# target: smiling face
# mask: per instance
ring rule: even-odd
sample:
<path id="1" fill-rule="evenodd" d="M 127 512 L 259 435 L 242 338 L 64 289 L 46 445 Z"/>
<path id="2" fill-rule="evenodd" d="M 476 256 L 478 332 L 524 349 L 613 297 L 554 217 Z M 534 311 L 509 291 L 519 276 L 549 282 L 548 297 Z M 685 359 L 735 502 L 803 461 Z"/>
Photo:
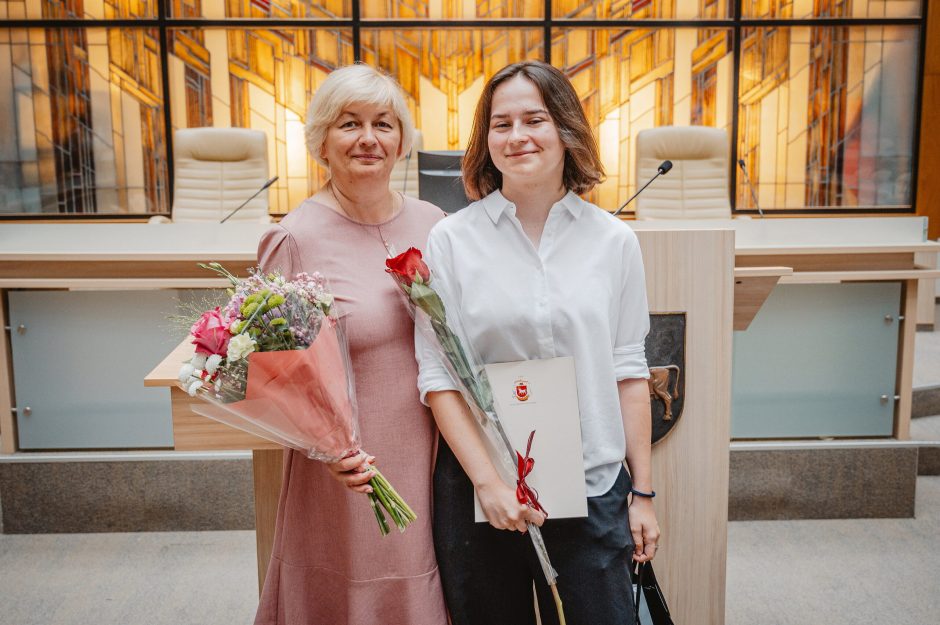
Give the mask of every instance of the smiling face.
<path id="1" fill-rule="evenodd" d="M 517 75 L 498 86 L 493 93 L 487 138 L 490 158 L 503 177 L 504 185 L 516 186 L 549 185 L 553 188 L 561 185 L 564 169 L 565 147 L 560 138 L 557 128 L 544 103 L 536 84 L 522 75 Z"/>
<path id="2" fill-rule="evenodd" d="M 328 163 L 332 178 L 348 179 L 362 177 L 378 177 L 388 179 L 391 171 L 401 152 L 402 133 L 399 121 L 390 106 L 365 103 L 352 103 L 344 108 L 341 114 L 328 129 L 321 151 L 321 156 Z"/>

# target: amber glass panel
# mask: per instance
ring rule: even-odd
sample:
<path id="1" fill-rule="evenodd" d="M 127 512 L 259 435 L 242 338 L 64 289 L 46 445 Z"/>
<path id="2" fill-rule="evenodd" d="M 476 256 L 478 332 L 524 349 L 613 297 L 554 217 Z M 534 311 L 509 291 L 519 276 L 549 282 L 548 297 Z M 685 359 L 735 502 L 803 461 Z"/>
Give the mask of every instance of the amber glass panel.
<path id="1" fill-rule="evenodd" d="M 739 105 L 739 156 L 745 160 L 762 209 L 789 208 L 910 207 L 917 73 L 918 37 L 917 27 L 801 27 L 745 29 L 743 34 Z M 750 191 L 741 180 L 737 190 L 738 208 L 753 208 Z"/>
<path id="2" fill-rule="evenodd" d="M 157 0 L 0 0 L 0 19 L 112 19 L 157 18 Z"/>
<path id="3" fill-rule="evenodd" d="M 309 101 L 317 88 L 333 69 L 353 62 L 352 31 L 347 29 L 208 29 L 171 29 L 169 66 L 171 115 L 174 129 L 199 126 L 242 127 L 265 131 L 269 146 L 268 157 L 270 174 L 279 176 L 270 196 L 272 213 L 287 213 L 326 181 L 326 173 L 307 153 L 304 141 L 303 126 Z"/>
<path id="4" fill-rule="evenodd" d="M 349 18 L 352 14 L 352 0 L 167 0 L 169 4 L 169 15 L 178 18 L 196 18 L 221 19 L 229 17 L 251 19 L 278 19 L 301 18 L 327 19 L 332 18 Z"/>
<path id="5" fill-rule="evenodd" d="M 605 0 L 595 1 L 573 0 L 553 0 L 553 16 L 557 18 L 584 19 L 730 19 L 734 0 Z"/>
<path id="6" fill-rule="evenodd" d="M 774 19 L 833 18 L 881 18 L 916 17 L 922 14 L 923 0 L 742 0 L 742 17 L 749 18 Z"/>
<path id="7" fill-rule="evenodd" d="M 522 60 L 539 59 L 543 54 L 542 30 L 535 29 L 446 29 L 378 30 L 364 29 L 362 33 L 362 60 L 383 69 L 397 79 L 402 86 L 417 127 L 422 133 L 423 148 L 431 150 L 464 149 L 468 140 L 475 107 L 485 81 L 505 65 Z"/>
<path id="8" fill-rule="evenodd" d="M 363 18 L 404 19 L 429 18 L 442 20 L 449 19 L 479 19 L 522 18 L 535 19 L 544 17 L 544 0 L 466 0 L 459 2 L 440 0 L 361 0 L 361 14 Z"/>
<path id="9" fill-rule="evenodd" d="M 0 213 L 139 213 L 167 211 L 167 170 L 158 37 L 156 29 L 31 29 L 0 29 L 0 117 L 9 121 L 8 132 L 0 132 Z"/>
<path id="10" fill-rule="evenodd" d="M 552 41 L 552 61 L 567 73 L 580 97 L 589 121 L 597 134 L 602 160 L 609 178 L 591 194 L 591 199 L 604 208 L 612 210 L 625 201 L 636 189 L 636 134 L 643 129 L 666 125 L 709 125 L 730 130 L 733 74 L 731 30 L 720 29 L 640 29 L 624 30 L 571 28 L 554 31 Z"/>

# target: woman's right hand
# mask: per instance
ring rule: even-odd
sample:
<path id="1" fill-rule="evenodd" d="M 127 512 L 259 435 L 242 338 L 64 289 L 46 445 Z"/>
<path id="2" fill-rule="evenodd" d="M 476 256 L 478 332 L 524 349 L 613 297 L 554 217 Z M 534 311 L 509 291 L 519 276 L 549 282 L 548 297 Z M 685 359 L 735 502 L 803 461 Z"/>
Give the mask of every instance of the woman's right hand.
<path id="1" fill-rule="evenodd" d="M 482 510 L 488 521 L 495 528 L 516 531 L 525 533 L 527 529 L 526 523 L 530 522 L 541 527 L 546 517 L 543 513 L 519 502 L 513 489 L 500 480 L 496 480 L 477 487 L 476 491 Z"/>
<path id="2" fill-rule="evenodd" d="M 368 483 L 374 475 L 371 469 L 375 460 L 375 456 L 369 456 L 360 450 L 356 454 L 332 463 L 326 463 L 332 477 L 352 491 L 367 494 L 373 491 L 372 487 Z"/>

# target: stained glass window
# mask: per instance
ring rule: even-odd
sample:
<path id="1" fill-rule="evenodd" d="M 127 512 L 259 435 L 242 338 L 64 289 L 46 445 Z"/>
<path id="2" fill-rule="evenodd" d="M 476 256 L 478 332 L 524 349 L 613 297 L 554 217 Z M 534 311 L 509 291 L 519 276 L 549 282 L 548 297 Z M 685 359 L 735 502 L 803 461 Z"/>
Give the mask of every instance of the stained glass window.
<path id="1" fill-rule="evenodd" d="M 419 18 L 440 19 L 462 19 L 541 18 L 544 14 L 544 0 L 475 0 L 460 2 L 447 2 L 443 0 L 361 0 L 361 10 L 363 18 L 386 18 L 415 19 Z"/>
<path id="2" fill-rule="evenodd" d="M 552 0 L 553 16 L 557 18 L 588 19 L 730 19 L 733 0 L 602 0 L 594 2 L 581 0 Z"/>
<path id="3" fill-rule="evenodd" d="M 742 16 L 746 18 L 779 19 L 837 18 L 883 18 L 916 17 L 921 15 L 923 0 L 742 0 Z"/>
<path id="4" fill-rule="evenodd" d="M 386 71 L 397 79 L 405 92 L 417 128 L 422 132 L 423 149 L 436 150 L 464 149 L 468 140 L 476 103 L 487 78 L 506 65 L 517 61 L 541 58 L 543 46 L 542 31 L 533 29 L 499 30 L 462 29 L 443 31 L 435 29 L 415 29 L 411 30 L 364 30 L 362 41 L 364 61 Z"/>
<path id="5" fill-rule="evenodd" d="M 0 0 L 0 19 L 140 19 L 157 18 L 157 0 Z"/>
<path id="6" fill-rule="evenodd" d="M 635 191 L 636 134 L 641 130 L 658 126 L 699 124 L 731 129 L 731 116 L 733 73 L 731 31 L 724 29 L 643 29 L 621 30 L 571 28 L 554 31 L 552 39 L 552 61 L 570 77 L 580 97 L 589 120 L 597 135 L 602 158 L 608 179 L 594 191 L 591 199 L 604 208 L 615 209 Z"/>
<path id="7" fill-rule="evenodd" d="M 160 64 L 158 53 L 158 32 L 152 29 L 0 29 L 0 115 L 13 126 L 0 135 L 0 211 L 8 213 L 98 213 L 162 211 L 167 205 L 167 171 Z"/>
<path id="8" fill-rule="evenodd" d="M 169 34 L 172 45 L 169 60 L 171 113 L 173 129 L 200 126 L 245 127 L 264 131 L 268 141 L 268 157 L 270 173 L 279 177 L 269 194 L 272 212 L 285 213 L 298 205 L 325 181 L 326 173 L 313 159 L 308 158 L 304 142 L 303 126 L 307 107 L 313 93 L 331 70 L 353 62 L 352 35 L 350 30 L 318 29 L 172 29 Z"/>
<path id="9" fill-rule="evenodd" d="M 403 0 L 0 0 L 0 214 L 138 214 L 171 211 L 173 130 L 188 127 L 246 127 L 263 130 L 268 138 L 270 173 L 280 177 L 270 195 L 272 213 L 285 214 L 325 181 L 327 175 L 304 151 L 302 128 L 308 101 L 331 69 L 359 60 L 381 68 L 400 80 L 426 149 L 464 149 L 476 102 L 486 79 L 507 63 L 525 59 L 546 59 L 564 70 L 574 83 L 598 138 L 609 179 L 589 198 L 606 207 L 616 207 L 635 190 L 635 137 L 641 129 L 667 125 L 703 125 L 727 129 L 734 159 L 743 158 L 763 209 L 798 211 L 806 209 L 911 211 L 921 67 L 920 44 L 926 25 L 924 0 Z M 751 194 L 732 162 L 733 204 L 736 210 L 753 210 Z M 109 27 L 109 20 L 123 20 L 121 28 Z"/>
<path id="10" fill-rule="evenodd" d="M 170 0 L 170 16 L 181 18 L 203 18 L 212 19 L 233 18 L 256 19 L 280 19 L 303 18 L 314 19 L 347 18 L 352 16 L 352 0 Z"/>
<path id="11" fill-rule="evenodd" d="M 813 207 L 838 208 L 880 206 L 888 208 L 910 206 L 917 74 L 918 35 L 915 28 L 896 26 L 870 27 L 808 27 L 744 29 L 740 77 L 738 153 L 745 160 L 762 209 Z M 740 208 L 753 208 L 750 191 L 739 181 L 736 204 Z"/>

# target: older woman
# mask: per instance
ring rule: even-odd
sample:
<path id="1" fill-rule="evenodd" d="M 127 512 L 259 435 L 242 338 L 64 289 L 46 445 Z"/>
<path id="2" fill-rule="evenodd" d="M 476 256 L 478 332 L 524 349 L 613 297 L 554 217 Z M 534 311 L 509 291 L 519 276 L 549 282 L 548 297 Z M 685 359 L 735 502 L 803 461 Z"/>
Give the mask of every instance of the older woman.
<path id="1" fill-rule="evenodd" d="M 325 275 L 346 318 L 364 448 L 373 456 L 360 455 L 329 465 L 307 459 L 300 453 L 286 449 L 283 484 L 279 503 L 274 547 L 255 624 L 340 624 L 395 623 L 414 625 L 446 625 L 447 619 L 433 547 L 431 525 L 431 477 L 437 433 L 430 413 L 420 402 L 415 384 L 417 370 L 413 348 L 413 324 L 395 283 L 384 272 L 385 258 L 412 246 L 424 248 L 430 228 L 444 215 L 436 206 L 389 191 L 390 174 L 396 162 L 409 151 L 414 133 L 401 91 L 392 79 L 363 64 L 335 70 L 317 91 L 309 107 L 305 130 L 308 152 L 329 170 L 329 183 L 263 235 L 258 252 L 260 266 L 266 270 L 278 268 L 286 274 L 318 271 Z M 381 537 L 367 498 L 370 463 L 375 460 L 419 517 L 403 532 Z"/>
<path id="2" fill-rule="evenodd" d="M 555 569 L 569 625 L 632 624 L 630 561 L 646 562 L 654 556 L 660 532 L 652 504 L 650 412 L 644 342 L 649 326 L 644 270 L 637 237 L 627 225 L 579 197 L 604 177 L 596 143 L 574 89 L 562 72 L 542 62 L 523 62 L 499 70 L 484 87 L 463 165 L 464 186 L 473 204 L 433 227 L 426 253 L 439 290 L 447 294 L 448 311 L 459 311 L 468 337 L 486 364 L 570 356 L 575 362 L 588 509 L 587 518 L 552 519 L 519 503 L 515 490 L 500 480 L 467 408 L 439 361 L 422 348 L 419 381 L 443 436 L 435 472 L 435 542 L 453 625 L 498 624 L 535 625 L 531 588 L 534 581 L 543 625 L 558 624 L 551 596 L 525 532 L 527 521 L 540 525 Z M 489 524 L 474 524 L 473 495 L 475 491 Z"/>

